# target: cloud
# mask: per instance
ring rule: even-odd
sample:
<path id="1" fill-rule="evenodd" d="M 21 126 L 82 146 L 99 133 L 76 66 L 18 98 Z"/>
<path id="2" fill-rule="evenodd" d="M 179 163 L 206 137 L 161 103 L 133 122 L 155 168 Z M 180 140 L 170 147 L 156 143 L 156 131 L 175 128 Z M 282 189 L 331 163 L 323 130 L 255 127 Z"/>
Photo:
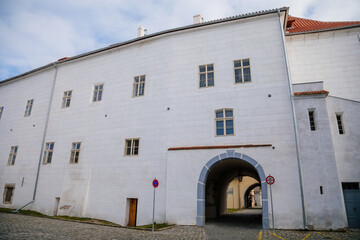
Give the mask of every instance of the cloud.
<path id="1" fill-rule="evenodd" d="M 135 38 L 137 33 L 137 28 L 141 25 L 148 29 L 148 34 L 171 28 L 192 24 L 192 15 L 201 14 L 205 21 L 262 10 L 277 8 L 284 6 L 290 6 L 290 14 L 295 16 L 323 20 L 359 20 L 360 12 L 360 1 L 356 0 L 339 1 L 331 0 L 258 0 L 250 1 L 228 0 L 184 0 L 180 1 L 162 0 L 150 0 L 146 1 L 134 0 L 67 0 L 57 1 L 35 0 L 0 0 L 0 80 L 10 77 L 49 63 L 66 56 L 71 56 L 89 51 L 115 43 Z"/>

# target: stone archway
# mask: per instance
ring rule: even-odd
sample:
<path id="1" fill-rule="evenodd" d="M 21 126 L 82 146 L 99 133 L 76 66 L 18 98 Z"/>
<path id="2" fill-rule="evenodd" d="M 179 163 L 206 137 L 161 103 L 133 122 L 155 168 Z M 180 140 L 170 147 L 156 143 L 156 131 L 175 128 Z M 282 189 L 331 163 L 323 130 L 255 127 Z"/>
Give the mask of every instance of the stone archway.
<path id="1" fill-rule="evenodd" d="M 269 229 L 268 206 L 268 196 L 267 185 L 265 179 L 266 178 L 263 169 L 257 161 L 250 157 L 244 154 L 235 152 L 235 150 L 227 150 L 226 152 L 218 155 L 209 160 L 205 165 L 202 170 L 199 178 L 197 190 L 197 218 L 196 220 L 197 226 L 203 226 L 205 223 L 205 200 L 206 184 L 208 175 L 212 168 L 217 164 L 228 159 L 243 161 L 247 162 L 255 168 L 260 179 L 261 186 L 262 200 L 262 225 L 264 229 Z"/>
<path id="2" fill-rule="evenodd" d="M 245 204 L 245 208 L 249 208 L 249 206 L 247 202 L 247 199 L 250 193 L 253 189 L 257 187 L 261 187 L 261 184 L 259 183 L 255 183 L 248 187 L 244 194 L 244 199 L 243 199 Z"/>

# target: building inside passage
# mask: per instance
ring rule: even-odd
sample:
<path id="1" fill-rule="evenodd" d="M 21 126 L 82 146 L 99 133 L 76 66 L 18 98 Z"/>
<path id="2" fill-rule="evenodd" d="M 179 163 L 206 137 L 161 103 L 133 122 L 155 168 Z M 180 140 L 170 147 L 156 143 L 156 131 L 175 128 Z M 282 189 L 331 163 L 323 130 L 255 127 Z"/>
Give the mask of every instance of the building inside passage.
<path id="1" fill-rule="evenodd" d="M 143 225 L 152 223 L 153 180 L 158 178 L 159 184 L 156 190 L 155 221 L 161 223 L 204 226 L 207 219 L 215 218 L 227 212 L 229 208 L 240 209 L 251 207 L 262 208 L 262 228 L 297 229 L 330 229 L 359 228 L 360 134 L 360 22 L 325 22 L 289 16 L 289 8 L 285 7 L 204 22 L 200 15 L 194 16 L 193 24 L 156 33 L 144 34 L 144 28 L 139 28 L 137 38 L 69 58 L 65 58 L 0 82 L 0 191 L 4 194 L 0 207 L 16 209 L 21 207 L 49 215 L 63 215 L 101 219 L 124 225 Z M 270 187 L 265 181 L 270 174 L 276 180 Z"/>

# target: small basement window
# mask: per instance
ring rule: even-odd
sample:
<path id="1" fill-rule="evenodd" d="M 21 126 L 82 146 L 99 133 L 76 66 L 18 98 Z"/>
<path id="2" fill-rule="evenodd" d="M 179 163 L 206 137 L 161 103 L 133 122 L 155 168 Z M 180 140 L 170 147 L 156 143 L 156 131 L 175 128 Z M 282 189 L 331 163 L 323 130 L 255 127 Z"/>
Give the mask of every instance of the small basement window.
<path id="1" fill-rule="evenodd" d="M 15 188 L 15 184 L 6 184 L 4 188 L 3 201 L 4 204 L 11 204 L 12 202 L 13 197 Z"/>

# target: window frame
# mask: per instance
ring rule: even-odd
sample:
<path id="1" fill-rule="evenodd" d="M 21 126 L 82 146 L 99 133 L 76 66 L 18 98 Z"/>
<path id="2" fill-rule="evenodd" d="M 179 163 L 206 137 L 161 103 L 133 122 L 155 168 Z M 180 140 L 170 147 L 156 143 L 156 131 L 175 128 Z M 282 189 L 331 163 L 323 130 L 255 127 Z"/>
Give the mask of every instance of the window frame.
<path id="1" fill-rule="evenodd" d="M 213 63 L 209 63 L 207 64 L 203 64 L 198 66 L 198 71 L 199 81 L 198 86 L 200 89 L 205 88 L 211 87 L 215 87 L 215 64 Z M 210 85 L 209 87 L 209 80 L 208 75 L 209 73 L 213 73 L 213 85 Z M 201 86 L 201 80 L 202 82 L 201 75 L 201 74 L 205 74 L 205 86 Z M 209 71 L 208 70 L 208 66 L 211 65 L 212 65 L 213 70 Z M 205 72 L 201 72 L 200 68 L 204 66 L 205 68 Z"/>
<path id="2" fill-rule="evenodd" d="M 29 101 L 28 99 L 26 106 L 24 116 L 25 117 L 31 116 L 31 114 L 33 106 L 34 99 L 30 99 Z"/>
<path id="3" fill-rule="evenodd" d="M 7 165 L 10 166 L 16 165 L 15 164 L 15 163 L 18 151 L 18 146 L 11 146 L 9 156 Z"/>
<path id="4" fill-rule="evenodd" d="M 129 139 L 125 139 L 125 143 L 124 156 L 127 157 L 135 156 L 139 156 L 140 150 L 140 138 L 127 138 Z M 138 141 L 136 147 L 134 144 L 135 141 Z M 128 148 L 130 148 L 130 154 L 128 154 Z M 130 140 L 130 147 L 128 147 L 128 143 Z M 135 149 L 137 146 L 137 153 L 135 153 Z"/>
<path id="5" fill-rule="evenodd" d="M 315 110 L 313 107 L 312 109 L 308 109 L 308 116 L 309 124 L 311 132 L 317 131 L 318 127 L 317 129 L 317 124 Z"/>
<path id="6" fill-rule="evenodd" d="M 0 109 L 0 118 L 1 120 L 2 116 L 4 110 L 4 106 L 1 106 Z"/>
<path id="7" fill-rule="evenodd" d="M 78 164 L 79 162 L 80 157 L 81 147 L 82 142 L 72 142 L 71 148 L 70 159 L 70 164 Z M 79 148 L 76 147 L 79 145 Z M 75 147 L 74 149 L 74 145 L 75 143 Z M 77 153 L 77 157 L 76 155 Z"/>
<path id="8" fill-rule="evenodd" d="M 240 84 L 249 83 L 253 82 L 252 79 L 251 62 L 251 59 L 249 58 L 245 58 L 243 59 L 233 60 L 233 65 L 234 79 L 234 83 L 236 84 Z M 244 70 L 245 68 L 249 68 L 250 74 L 250 81 L 245 81 L 244 75 Z M 239 82 L 236 81 L 236 70 L 237 70 L 240 69 L 241 73 L 241 81 Z M 244 60 L 248 60 L 249 62 L 249 66 L 244 66 L 243 63 Z M 241 65 L 240 67 L 236 67 L 235 64 L 235 62 L 237 62 L 240 61 Z"/>
<path id="9" fill-rule="evenodd" d="M 336 113 L 335 116 L 336 116 L 336 120 L 338 129 L 338 134 L 340 135 L 344 135 L 345 133 L 345 131 L 343 121 L 343 113 Z"/>
<path id="10" fill-rule="evenodd" d="M 104 83 L 97 83 L 99 84 L 94 84 L 93 89 L 92 101 L 93 103 L 97 102 L 101 102 L 103 98 L 104 87 Z M 101 90 L 100 88 L 101 86 Z M 96 89 L 97 88 L 99 89 Z"/>
<path id="11" fill-rule="evenodd" d="M 67 90 L 69 91 L 64 91 L 63 95 L 63 99 L 62 103 L 61 108 L 69 108 L 71 104 L 72 92 L 72 90 Z"/>
<path id="12" fill-rule="evenodd" d="M 16 184 L 6 184 L 4 185 L 3 200 L 3 204 L 12 204 L 12 201 L 14 196 L 15 188 Z M 11 195 L 9 201 L 6 201 L 8 193 L 9 188 L 13 188 L 12 189 Z"/>
<path id="13" fill-rule="evenodd" d="M 142 75 L 134 76 L 133 87 L 132 93 L 132 97 L 138 97 L 145 96 L 146 77 L 146 74 L 144 74 Z M 140 96 L 140 89 L 142 89 L 142 93 Z M 142 76 L 144 80 L 142 82 Z M 138 81 L 136 81 L 136 78 L 138 78 Z"/>
<path id="14" fill-rule="evenodd" d="M 216 137 L 231 136 L 235 136 L 235 126 L 234 122 L 235 120 L 234 113 L 234 109 L 232 108 L 223 108 L 221 109 L 216 109 L 215 112 L 215 135 Z M 226 121 L 229 121 L 227 120 L 232 120 L 232 127 L 233 131 L 232 134 L 227 134 L 227 128 Z M 217 123 L 218 121 L 222 121 L 223 123 L 223 135 L 218 135 L 218 128 Z M 226 111 L 228 111 L 231 110 L 232 114 L 232 116 L 230 117 L 226 117 Z M 220 111 L 222 111 L 223 116 L 219 118 L 217 117 L 217 113 Z"/>
<path id="15" fill-rule="evenodd" d="M 52 161 L 53 154 L 54 152 L 54 148 L 55 142 L 47 142 L 45 145 L 45 149 L 43 153 L 42 165 L 43 164 L 50 164 Z"/>

